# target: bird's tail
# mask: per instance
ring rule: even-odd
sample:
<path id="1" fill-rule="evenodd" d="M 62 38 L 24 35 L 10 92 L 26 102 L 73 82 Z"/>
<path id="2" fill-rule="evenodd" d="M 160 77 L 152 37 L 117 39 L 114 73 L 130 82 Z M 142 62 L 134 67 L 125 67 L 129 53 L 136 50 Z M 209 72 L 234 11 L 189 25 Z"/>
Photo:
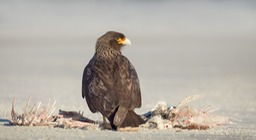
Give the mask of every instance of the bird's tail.
<path id="1" fill-rule="evenodd" d="M 137 127 L 142 124 L 146 122 L 139 116 L 141 115 L 136 114 L 133 110 L 129 110 L 127 113 L 127 114 L 123 122 L 120 127 L 129 127 L 127 126 L 133 127 Z"/>

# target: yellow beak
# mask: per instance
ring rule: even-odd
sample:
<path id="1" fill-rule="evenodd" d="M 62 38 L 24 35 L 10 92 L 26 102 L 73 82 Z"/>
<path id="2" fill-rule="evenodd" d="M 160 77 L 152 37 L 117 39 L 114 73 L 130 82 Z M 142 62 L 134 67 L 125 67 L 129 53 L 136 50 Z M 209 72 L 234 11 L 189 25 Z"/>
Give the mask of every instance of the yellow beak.
<path id="1" fill-rule="evenodd" d="M 131 41 L 127 38 L 122 39 L 120 38 L 117 40 L 118 44 L 127 45 L 131 45 Z"/>
<path id="2" fill-rule="evenodd" d="M 131 45 L 131 41 L 127 38 L 126 37 L 122 44 L 127 45 Z"/>

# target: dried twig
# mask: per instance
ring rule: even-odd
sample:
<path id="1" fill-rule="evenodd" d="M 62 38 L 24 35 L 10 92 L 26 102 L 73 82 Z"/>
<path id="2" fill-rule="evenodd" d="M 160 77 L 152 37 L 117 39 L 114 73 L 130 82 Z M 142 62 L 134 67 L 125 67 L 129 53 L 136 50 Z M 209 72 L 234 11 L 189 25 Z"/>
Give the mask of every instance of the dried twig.
<path id="1" fill-rule="evenodd" d="M 230 117 L 212 115 L 211 113 L 217 111 L 218 108 L 210 106 L 205 106 L 200 109 L 194 108 L 189 105 L 189 103 L 198 99 L 202 97 L 201 95 L 193 95 L 186 98 L 179 103 L 177 107 L 172 106 L 168 106 L 165 102 L 158 102 L 156 106 L 150 111 L 140 116 L 147 121 L 147 123 L 135 128 L 128 127 L 126 128 L 118 128 L 119 131 L 137 131 L 141 128 L 152 129 L 161 129 L 177 127 L 183 129 L 206 129 L 220 125 L 225 124 L 231 124 Z M 41 103 L 40 101 L 36 107 L 36 104 L 30 105 L 31 97 L 26 104 L 22 114 L 20 116 L 15 110 L 16 97 L 15 96 L 12 103 L 11 120 L 11 125 L 32 126 L 50 126 L 66 128 L 72 128 L 91 129 L 95 130 L 104 129 L 111 129 L 110 124 L 92 120 L 83 116 L 83 112 L 67 111 L 59 110 L 59 115 L 52 115 L 55 110 L 56 100 L 52 103 L 50 99 L 46 106 L 41 107 Z"/>
<path id="2" fill-rule="evenodd" d="M 36 125 L 48 125 L 48 122 L 52 121 L 55 117 L 48 113 L 49 111 L 51 112 L 55 111 L 53 110 L 55 103 L 55 101 L 52 105 L 52 108 L 48 109 L 49 108 L 45 108 L 41 109 L 40 106 L 41 105 L 40 101 L 38 105 L 35 109 L 35 103 L 32 107 L 30 106 L 31 96 L 29 99 L 25 106 L 25 107 L 22 114 L 20 115 L 16 112 L 14 108 L 15 106 L 16 101 L 16 97 L 14 97 L 12 105 L 11 117 L 11 121 L 12 125 L 21 125 L 25 126 Z"/>
<path id="3" fill-rule="evenodd" d="M 87 130 L 90 126 L 90 129 L 99 128 L 97 122 L 91 120 L 87 118 L 83 117 L 83 114 L 73 111 L 67 111 L 59 110 L 59 115 L 55 115 L 55 116 L 52 115 L 55 110 L 56 101 L 55 100 L 52 104 L 50 99 L 47 105 L 42 107 L 41 106 L 41 102 L 38 103 L 37 107 L 35 107 L 35 103 L 33 106 L 30 106 L 31 98 L 29 98 L 23 110 L 23 113 L 19 115 L 15 110 L 16 97 L 14 97 L 12 105 L 11 117 L 11 121 L 10 121 L 12 125 L 29 126 L 50 126 L 68 128 L 87 128 Z"/>
<path id="4" fill-rule="evenodd" d="M 188 96 L 183 99 L 178 105 L 177 108 L 179 108 L 183 106 L 185 106 L 189 103 L 193 101 L 203 97 L 202 95 L 194 95 L 192 96 Z"/>
<path id="5" fill-rule="evenodd" d="M 170 122 L 171 122 L 173 127 L 177 127 L 185 129 L 205 129 L 209 128 L 222 124 L 230 124 L 231 122 L 229 117 L 211 115 L 211 113 L 216 111 L 219 109 L 218 108 L 210 106 L 206 106 L 201 109 L 199 109 L 193 108 L 188 105 L 189 102 L 193 101 L 202 97 L 203 96 L 198 95 L 194 95 L 192 96 L 187 97 L 182 101 L 181 101 L 179 105 L 174 109 L 170 111 L 169 118 Z"/>

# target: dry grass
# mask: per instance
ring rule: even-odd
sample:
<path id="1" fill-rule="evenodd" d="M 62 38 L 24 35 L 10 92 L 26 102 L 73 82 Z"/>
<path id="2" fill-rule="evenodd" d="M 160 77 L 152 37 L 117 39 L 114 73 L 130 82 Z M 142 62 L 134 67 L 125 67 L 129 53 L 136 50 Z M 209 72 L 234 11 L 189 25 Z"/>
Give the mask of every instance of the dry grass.
<path id="1" fill-rule="evenodd" d="M 55 101 L 52 103 L 48 102 L 47 106 L 43 107 L 41 107 L 41 102 L 39 102 L 37 106 L 34 103 L 31 107 L 30 100 L 31 102 L 31 98 L 29 98 L 29 99 L 25 106 L 22 114 L 20 115 L 15 111 L 16 97 L 14 97 L 12 105 L 11 117 L 11 121 L 12 125 L 30 126 L 41 125 L 50 125 L 50 122 L 54 122 L 52 121 L 55 120 L 57 116 L 52 116 L 53 111 L 54 113 L 55 107 L 56 101 Z"/>
<path id="2" fill-rule="evenodd" d="M 67 128 L 78 128 L 89 129 L 98 128 L 98 125 L 93 121 L 87 118 L 86 118 L 82 116 L 84 115 L 79 112 L 69 111 L 65 111 L 59 110 L 59 115 L 52 115 L 52 114 L 55 110 L 55 106 L 56 102 L 55 100 L 52 104 L 50 100 L 46 106 L 41 106 L 41 102 L 39 102 L 37 106 L 34 103 L 31 107 L 30 101 L 31 103 L 31 98 L 29 98 L 29 99 L 25 106 L 22 114 L 18 114 L 15 110 L 16 97 L 14 97 L 12 105 L 11 118 L 10 123 L 11 121 L 11 125 L 28 126 L 49 126 Z"/>
<path id="3" fill-rule="evenodd" d="M 195 95 L 187 97 L 185 99 L 180 102 L 178 106 L 170 111 L 169 116 L 169 120 L 172 125 L 172 127 L 176 127 L 186 129 L 206 129 L 220 125 L 227 124 L 231 124 L 231 118 L 224 116 L 219 116 L 211 114 L 212 113 L 218 110 L 218 108 L 208 105 L 209 106 L 204 106 L 204 107 L 200 109 L 194 108 L 189 105 L 189 103 L 203 97 L 204 96 L 198 95 Z"/>
<path id="4" fill-rule="evenodd" d="M 181 128 L 182 129 L 203 129 L 203 130 L 214 127 L 219 125 L 228 124 L 232 123 L 230 118 L 225 116 L 219 116 L 210 114 L 218 110 L 218 108 L 210 106 L 205 106 L 200 109 L 192 107 L 189 103 L 203 97 L 204 96 L 198 95 L 195 95 L 184 98 L 176 107 L 172 106 L 169 106 L 163 101 L 157 103 L 157 105 L 150 111 L 141 116 L 148 122 L 140 126 L 140 128 L 153 129 Z M 22 114 L 18 114 L 15 110 L 16 97 L 15 97 L 12 104 L 11 119 L 10 121 L 12 125 L 29 126 L 50 126 L 66 128 L 78 128 L 94 130 L 108 129 L 110 128 L 109 124 L 104 122 L 94 121 L 83 116 L 83 113 L 72 111 L 67 111 L 59 110 L 59 115 L 51 115 L 55 110 L 56 101 L 52 102 L 50 100 L 46 106 L 42 106 L 40 101 L 37 106 L 36 104 L 31 105 L 31 97 L 28 101 L 25 106 Z M 138 128 L 129 128 L 120 128 L 119 131 L 136 131 L 140 129 Z"/>

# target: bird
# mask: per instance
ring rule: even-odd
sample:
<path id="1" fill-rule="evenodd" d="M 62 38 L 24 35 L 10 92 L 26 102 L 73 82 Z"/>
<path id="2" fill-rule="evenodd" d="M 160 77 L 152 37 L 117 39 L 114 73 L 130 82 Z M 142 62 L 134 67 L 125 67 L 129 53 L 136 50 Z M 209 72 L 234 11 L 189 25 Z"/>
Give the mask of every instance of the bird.
<path id="1" fill-rule="evenodd" d="M 110 123 L 112 130 L 117 130 L 118 128 L 131 127 L 137 127 L 145 122 L 140 116 L 134 112 L 134 108 L 140 108 L 142 104 L 141 97 L 140 82 L 135 68 L 129 60 L 121 52 L 122 48 L 127 45 L 131 45 L 131 41 L 122 33 L 114 31 L 109 31 L 97 39 L 95 47 L 95 52 L 93 56 L 89 62 L 85 67 L 83 72 L 82 83 L 82 96 L 86 101 L 89 108 L 92 113 L 100 112 L 103 116 L 107 118 Z"/>

